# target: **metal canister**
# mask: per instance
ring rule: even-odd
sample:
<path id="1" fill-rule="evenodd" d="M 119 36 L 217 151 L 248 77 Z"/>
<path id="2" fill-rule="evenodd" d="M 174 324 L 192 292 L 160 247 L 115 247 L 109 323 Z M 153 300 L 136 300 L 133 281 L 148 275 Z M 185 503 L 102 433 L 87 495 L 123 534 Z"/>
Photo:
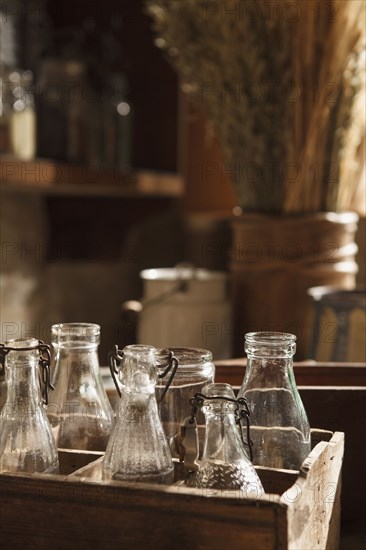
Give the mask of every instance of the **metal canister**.
<path id="1" fill-rule="evenodd" d="M 360 288 L 352 290 L 344 290 L 333 287 L 312 287 L 307 293 L 312 297 L 315 308 L 315 316 L 312 343 L 310 353 L 311 358 L 318 361 L 345 362 L 366 362 L 366 354 L 365 338 L 366 328 L 366 289 Z"/>

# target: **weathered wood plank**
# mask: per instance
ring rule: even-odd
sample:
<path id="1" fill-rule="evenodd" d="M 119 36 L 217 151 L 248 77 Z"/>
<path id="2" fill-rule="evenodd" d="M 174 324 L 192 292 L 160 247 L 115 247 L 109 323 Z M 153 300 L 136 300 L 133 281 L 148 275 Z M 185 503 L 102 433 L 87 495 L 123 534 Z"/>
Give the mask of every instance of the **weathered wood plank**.
<path id="1" fill-rule="evenodd" d="M 40 549 L 49 548 L 51 542 L 55 540 L 55 548 L 119 548 L 123 547 L 148 548 L 222 548 L 227 545 L 233 548 L 256 548 L 263 550 L 275 548 L 277 516 L 286 510 L 279 502 L 279 496 L 261 501 L 259 507 L 257 502 L 221 495 L 208 497 L 196 490 L 168 488 L 116 483 L 105 486 L 93 483 L 76 482 L 70 478 L 52 479 L 28 477 L 0 476 L 4 502 L 1 524 L 2 542 L 14 546 L 26 544 L 35 545 Z M 286 541 L 286 531 L 282 525 L 281 539 Z M 19 530 L 19 518 L 23 526 Z"/>
<path id="2" fill-rule="evenodd" d="M 59 460 L 60 470 L 59 470 L 61 475 L 67 475 L 83 467 L 104 454 L 97 451 L 87 451 L 68 449 L 58 449 Z"/>
<path id="3" fill-rule="evenodd" d="M 283 503 L 290 503 L 288 509 L 288 521 L 289 529 L 288 534 L 289 546 L 291 550 L 317 549 L 324 550 L 327 542 L 330 538 L 338 544 L 337 536 L 334 532 L 334 523 L 337 519 L 337 513 L 332 517 L 334 502 L 338 507 L 339 491 L 337 491 L 343 458 L 344 434 L 337 432 L 329 443 L 321 442 L 313 449 L 309 456 L 304 462 L 301 468 L 299 477 L 292 489 L 282 496 Z M 330 525 L 333 529 L 333 534 L 329 536 Z M 310 530 L 307 526 L 312 525 Z"/>
<path id="4" fill-rule="evenodd" d="M 355 388 L 299 387 L 300 394 L 312 426 L 319 426 L 332 431 L 340 431 L 345 433 L 345 450 L 342 474 L 343 480 L 343 486 L 341 499 L 342 511 L 342 523 L 360 524 L 366 533 L 366 440 L 363 434 L 366 432 L 366 388 L 359 387 Z"/>

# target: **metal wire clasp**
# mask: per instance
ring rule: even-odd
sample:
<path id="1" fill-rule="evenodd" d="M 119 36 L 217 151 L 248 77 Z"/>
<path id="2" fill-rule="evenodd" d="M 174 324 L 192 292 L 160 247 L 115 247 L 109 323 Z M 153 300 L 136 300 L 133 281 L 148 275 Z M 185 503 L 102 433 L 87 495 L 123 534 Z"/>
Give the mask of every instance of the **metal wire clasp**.
<path id="1" fill-rule="evenodd" d="M 18 352 L 39 350 L 40 354 L 39 359 L 39 365 L 41 368 L 41 382 L 43 385 L 43 400 L 46 405 L 48 404 L 48 393 L 49 389 L 54 390 L 54 387 L 50 380 L 51 347 L 39 339 L 37 346 L 23 347 L 22 348 L 16 347 L 6 346 L 2 342 L 0 345 L 0 373 L 3 374 L 5 365 L 6 356 L 12 351 Z"/>
<path id="2" fill-rule="evenodd" d="M 41 378 L 44 385 L 44 402 L 47 406 L 48 402 L 48 395 L 49 389 L 54 390 L 55 388 L 51 382 L 50 375 L 51 351 L 50 345 L 45 344 L 40 340 L 37 348 L 40 352 L 39 364 L 41 368 Z"/>
<path id="3" fill-rule="evenodd" d="M 235 404 L 236 406 L 234 410 L 236 424 L 239 425 L 242 442 L 249 450 L 250 460 L 253 461 L 253 442 L 250 437 L 250 413 L 246 399 L 243 397 L 236 399 L 223 396 L 207 396 L 201 393 L 197 393 L 190 399 L 191 409 L 191 424 L 195 421 L 197 414 L 203 405 L 205 401 L 224 401 Z M 244 437 L 242 420 L 245 420 L 246 426 L 246 438 Z"/>
<path id="4" fill-rule="evenodd" d="M 164 371 L 158 375 L 158 378 L 163 379 L 170 371 L 170 375 L 159 399 L 159 403 L 163 400 L 175 376 L 179 363 L 178 359 L 171 350 L 166 350 L 167 354 L 167 361 L 162 364 L 156 364 L 157 368 L 164 369 Z M 119 349 L 116 344 L 113 349 L 109 352 L 108 357 L 109 366 L 113 381 L 120 398 L 122 395 L 120 386 L 118 379 L 119 368 L 124 358 L 124 351 Z"/>
<path id="5" fill-rule="evenodd" d="M 175 376 L 177 369 L 179 365 L 179 361 L 178 359 L 171 350 L 167 350 L 168 354 L 166 363 L 162 364 L 157 364 L 158 368 L 164 368 L 164 371 L 158 375 L 158 378 L 163 379 L 170 371 L 170 375 L 164 388 L 158 401 L 161 402 L 164 398 Z"/>
<path id="6" fill-rule="evenodd" d="M 118 345 L 115 345 L 113 349 L 108 354 L 108 361 L 111 374 L 114 384 L 118 393 L 120 398 L 122 394 L 118 381 L 118 368 L 121 364 L 123 360 L 124 352 L 118 348 Z"/>

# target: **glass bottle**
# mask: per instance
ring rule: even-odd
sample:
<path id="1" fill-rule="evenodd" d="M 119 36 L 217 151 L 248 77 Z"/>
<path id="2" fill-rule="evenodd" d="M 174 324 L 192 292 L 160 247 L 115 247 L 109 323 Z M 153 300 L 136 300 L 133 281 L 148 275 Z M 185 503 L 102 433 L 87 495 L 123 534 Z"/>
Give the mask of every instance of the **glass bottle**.
<path id="1" fill-rule="evenodd" d="M 9 94 L 10 83 L 9 76 L 9 71 L 2 62 L 0 54 L 0 154 L 11 153 L 10 134 L 10 123 L 12 112 L 12 94 Z M 0 21 L 2 16 L 0 7 Z"/>
<path id="2" fill-rule="evenodd" d="M 42 379 L 45 383 L 45 394 L 47 402 L 47 391 L 50 386 L 49 379 L 49 347 L 33 338 L 10 340 L 0 347 L 1 355 L 1 363 L 5 365 L 5 375 L 7 387 L 7 398 L 0 416 L 1 433 L 0 440 L 0 472 L 58 473 L 59 466 L 57 448 L 42 400 L 39 381 L 39 364 L 43 369 Z M 46 358 L 42 355 L 46 353 Z"/>
<path id="3" fill-rule="evenodd" d="M 224 490 L 238 490 L 247 494 L 259 497 L 264 491 L 260 480 L 246 452 L 240 425 L 240 418 L 247 415 L 245 400 L 237 401 L 231 386 L 227 384 L 212 383 L 205 386 L 201 394 L 196 394 L 192 401 L 195 406 L 201 408 L 205 416 L 206 428 L 204 447 L 202 459 L 198 461 L 198 469 L 186 482 L 190 487 Z M 241 405 L 243 409 L 239 412 Z"/>
<path id="4" fill-rule="evenodd" d="M 30 160 L 34 158 L 36 153 L 36 118 L 33 93 L 31 89 L 33 80 L 33 75 L 31 71 L 28 70 L 24 71 L 15 71 L 10 74 L 9 78 L 13 85 L 13 93 L 14 97 L 13 108 L 10 120 L 10 138 L 12 153 L 18 158 L 22 160 Z"/>
<path id="5" fill-rule="evenodd" d="M 107 169 L 113 169 L 118 173 L 122 174 L 128 171 L 131 166 L 131 144 L 132 108 L 126 97 L 128 89 L 128 83 L 126 77 L 123 73 L 113 73 L 106 78 L 105 92 L 102 103 L 103 123 L 102 131 L 103 167 Z"/>
<path id="6" fill-rule="evenodd" d="M 103 462 L 103 478 L 130 481 L 138 481 L 162 483 L 168 484 L 174 481 L 174 472 L 173 463 L 168 443 L 159 417 L 155 389 L 158 373 L 155 348 L 151 346 L 139 345 L 132 345 L 124 348 L 123 353 L 111 359 L 120 362 L 119 377 L 122 386 L 120 402 L 115 425 L 106 450 Z M 115 365 L 111 367 L 116 371 Z"/>
<path id="7" fill-rule="evenodd" d="M 161 395 L 164 388 L 164 382 L 160 378 L 157 384 L 157 395 L 159 406 L 159 412 L 170 447 L 173 457 L 179 458 L 181 454 L 181 427 L 185 419 L 190 416 L 191 409 L 190 402 L 190 398 L 202 390 L 205 385 L 214 381 L 215 369 L 212 359 L 212 353 L 208 350 L 193 348 L 169 348 L 178 361 L 179 366 L 171 383 L 169 391 L 164 399 L 161 399 Z M 199 413 L 197 418 L 199 442 L 201 448 L 203 447 L 204 435 L 204 427 L 205 421 L 202 413 Z M 166 359 L 167 350 L 159 350 L 158 353 L 161 357 Z"/>
<path id="8" fill-rule="evenodd" d="M 55 352 L 54 391 L 48 407 L 48 415 L 58 447 L 87 450 L 104 451 L 106 447 L 112 428 L 114 417 L 112 409 L 102 383 L 97 350 L 100 339 L 100 325 L 85 323 L 66 323 L 52 326 L 52 342 Z"/>
<path id="9" fill-rule="evenodd" d="M 299 469 L 302 463 L 310 451 L 310 428 L 308 419 L 296 385 L 293 369 L 293 358 L 296 348 L 296 336 L 291 334 L 274 332 L 255 332 L 246 334 L 245 339 L 245 349 L 248 359 L 246 371 L 242 386 L 238 395 L 246 398 L 250 412 L 251 428 L 251 435 L 253 443 L 254 464 L 268 467 L 284 469 Z"/>

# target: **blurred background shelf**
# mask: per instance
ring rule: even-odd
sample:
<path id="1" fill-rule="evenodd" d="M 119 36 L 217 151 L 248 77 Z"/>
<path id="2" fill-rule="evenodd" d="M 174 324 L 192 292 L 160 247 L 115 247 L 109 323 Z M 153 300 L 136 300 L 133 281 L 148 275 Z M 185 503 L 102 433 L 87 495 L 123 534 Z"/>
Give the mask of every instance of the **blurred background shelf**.
<path id="1" fill-rule="evenodd" d="M 112 170 L 104 170 L 92 165 L 82 165 L 74 163 L 63 163 L 48 159 L 37 159 L 30 161 L 21 161 L 9 155 L 1 155 L 0 160 L 0 173 L 1 191 L 6 192 L 23 192 L 42 193 L 51 195 L 98 196 L 135 198 L 144 197 L 181 197 L 184 191 L 183 178 L 176 174 L 150 170 L 132 170 L 128 173 L 122 173 Z"/>

